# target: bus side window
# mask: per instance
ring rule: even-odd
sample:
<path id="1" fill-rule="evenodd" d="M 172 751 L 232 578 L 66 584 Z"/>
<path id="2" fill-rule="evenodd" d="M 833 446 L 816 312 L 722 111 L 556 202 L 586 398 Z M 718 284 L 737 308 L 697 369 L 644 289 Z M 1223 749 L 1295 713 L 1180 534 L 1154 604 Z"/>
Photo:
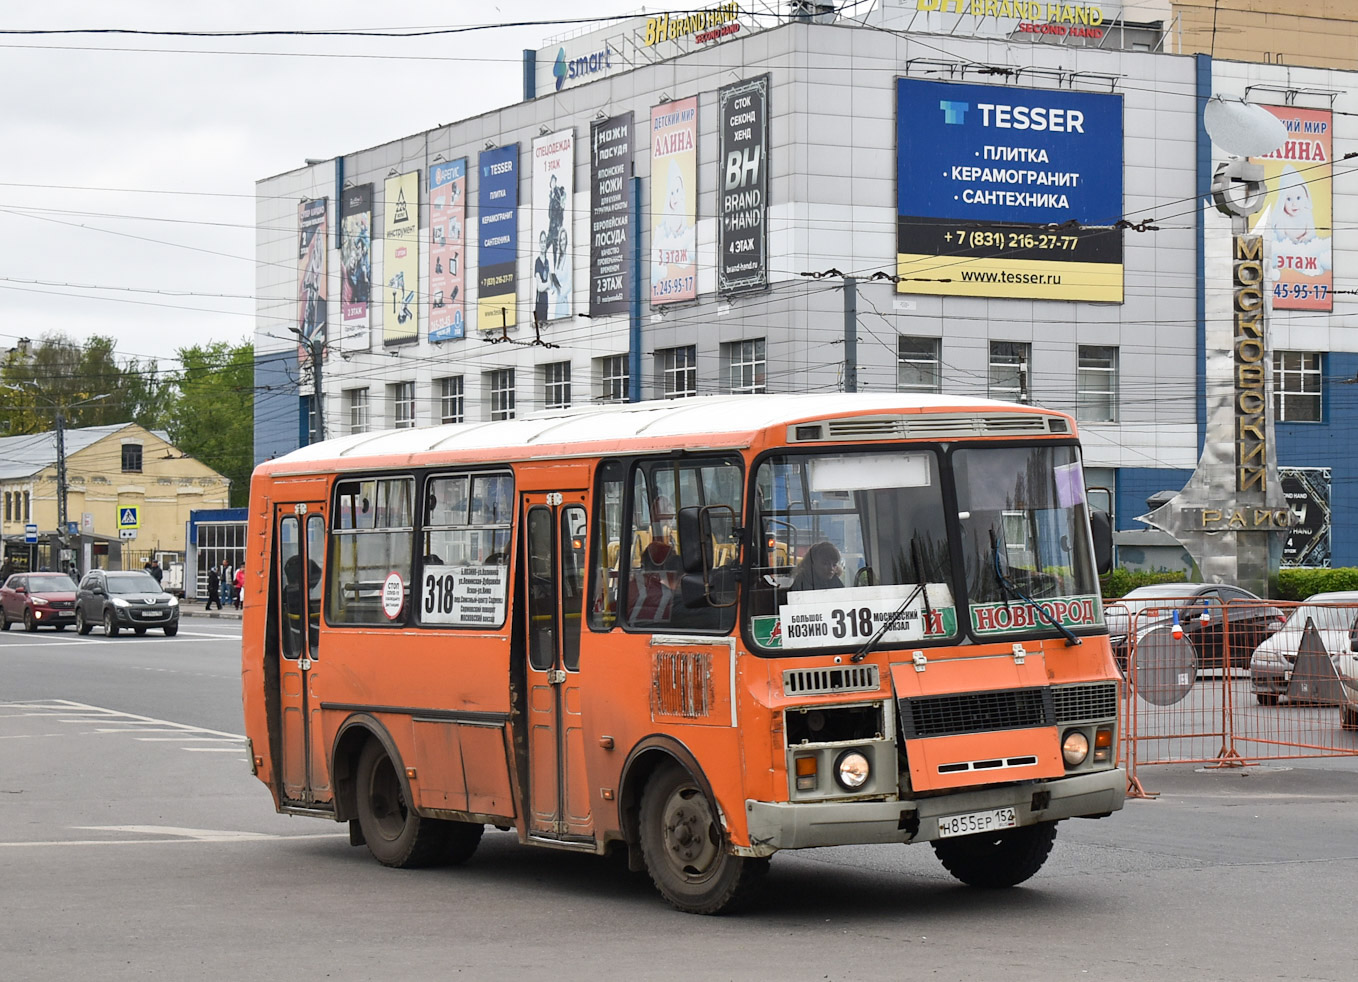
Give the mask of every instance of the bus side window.
<path id="1" fill-rule="evenodd" d="M 611 459 L 600 466 L 595 484 L 593 535 L 589 624 L 594 631 L 609 631 L 618 621 L 619 578 L 622 555 L 623 530 L 622 525 L 624 468 L 621 462 Z"/>

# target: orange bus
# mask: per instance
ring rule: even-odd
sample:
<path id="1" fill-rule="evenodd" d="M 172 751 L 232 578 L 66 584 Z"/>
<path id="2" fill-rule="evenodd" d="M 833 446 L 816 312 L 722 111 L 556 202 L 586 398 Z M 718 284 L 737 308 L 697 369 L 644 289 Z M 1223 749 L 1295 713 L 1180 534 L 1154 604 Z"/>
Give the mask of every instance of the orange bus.
<path id="1" fill-rule="evenodd" d="M 1111 549 L 1111 533 L 1087 502 L 1075 425 L 1070 416 L 1036 407 L 938 396 L 829 394 L 711 397 L 552 411 L 512 420 L 342 436 L 260 465 L 251 482 L 242 687 L 252 766 L 282 812 L 348 822 L 350 840 L 390 867 L 465 862 L 490 824 L 529 844 L 601 854 L 621 848 L 675 908 L 707 914 L 746 899 L 776 850 L 847 844 L 930 842 L 945 867 L 966 884 L 1013 886 L 1041 868 L 1062 819 L 1105 816 L 1122 807 L 1126 778 L 1116 759 L 1119 689 L 1096 578 Z"/>

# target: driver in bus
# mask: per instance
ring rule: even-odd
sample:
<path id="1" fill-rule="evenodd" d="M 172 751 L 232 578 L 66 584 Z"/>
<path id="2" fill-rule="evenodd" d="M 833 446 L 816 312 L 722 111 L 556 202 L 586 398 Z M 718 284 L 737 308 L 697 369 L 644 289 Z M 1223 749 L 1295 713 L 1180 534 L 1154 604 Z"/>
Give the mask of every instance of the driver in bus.
<path id="1" fill-rule="evenodd" d="M 813 544 L 796 568 L 790 591 L 797 591 L 845 588 L 841 577 L 843 567 L 839 550 L 834 544 L 826 540 Z"/>

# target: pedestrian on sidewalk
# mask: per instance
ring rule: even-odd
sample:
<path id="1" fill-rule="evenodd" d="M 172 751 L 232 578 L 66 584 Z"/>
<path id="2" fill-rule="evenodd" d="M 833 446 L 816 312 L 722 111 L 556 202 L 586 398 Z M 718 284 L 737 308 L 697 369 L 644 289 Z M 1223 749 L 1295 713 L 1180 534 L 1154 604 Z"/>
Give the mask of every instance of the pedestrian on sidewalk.
<path id="1" fill-rule="evenodd" d="M 216 602 L 220 611 L 222 609 L 221 600 L 221 575 L 218 567 L 214 566 L 209 568 L 207 579 L 207 599 L 205 610 L 211 610 L 212 604 Z"/>
<path id="2" fill-rule="evenodd" d="M 232 569 L 227 559 L 223 557 L 219 574 L 220 591 L 219 596 L 219 609 L 224 609 L 226 603 L 230 601 L 233 581 Z"/>
<path id="3" fill-rule="evenodd" d="M 235 609 L 240 610 L 242 607 L 243 591 L 245 580 L 245 571 L 243 565 L 235 571 L 234 582 L 233 597 Z"/>

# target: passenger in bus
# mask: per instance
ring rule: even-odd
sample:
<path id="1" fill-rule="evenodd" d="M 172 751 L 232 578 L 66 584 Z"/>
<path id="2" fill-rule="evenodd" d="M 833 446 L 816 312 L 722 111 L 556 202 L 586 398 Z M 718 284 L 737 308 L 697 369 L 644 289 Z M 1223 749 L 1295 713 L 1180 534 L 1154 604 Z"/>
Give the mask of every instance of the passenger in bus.
<path id="1" fill-rule="evenodd" d="M 840 576 L 843 570 L 840 552 L 834 544 L 828 541 L 821 541 L 812 545 L 796 568 L 790 591 L 799 591 L 825 589 L 843 589 L 844 584 Z"/>

